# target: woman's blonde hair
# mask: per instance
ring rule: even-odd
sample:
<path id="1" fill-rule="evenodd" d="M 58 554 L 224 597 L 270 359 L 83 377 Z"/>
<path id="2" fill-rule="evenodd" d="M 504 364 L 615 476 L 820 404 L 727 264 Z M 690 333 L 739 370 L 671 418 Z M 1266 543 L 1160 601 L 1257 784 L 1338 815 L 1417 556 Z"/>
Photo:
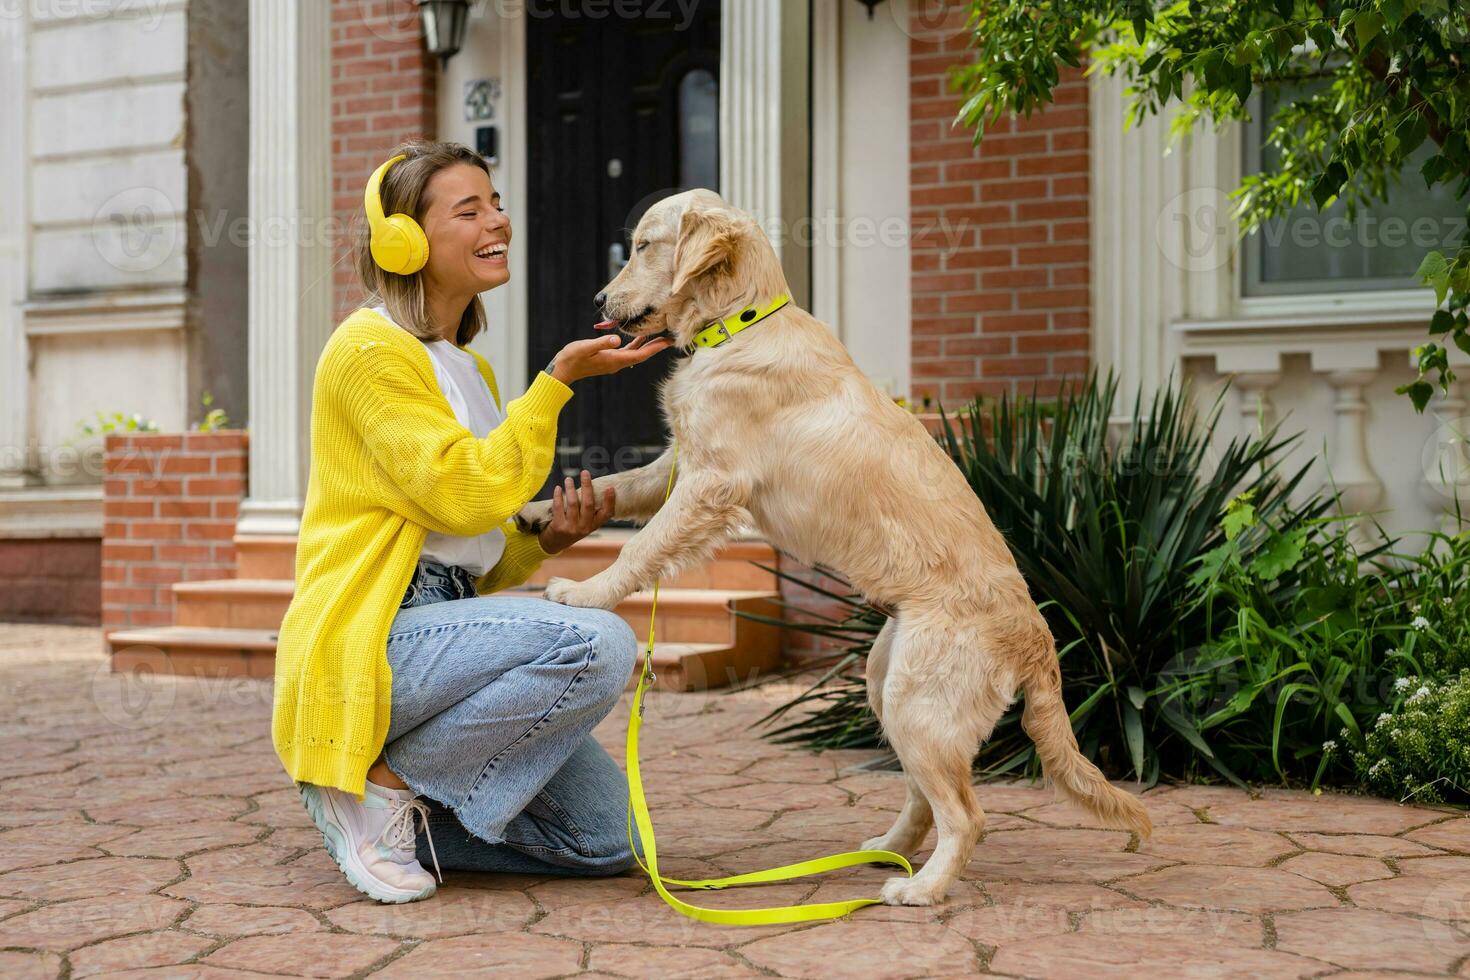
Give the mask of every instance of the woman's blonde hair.
<path id="1" fill-rule="evenodd" d="M 460 143 L 415 139 L 403 142 L 383 158 L 404 154 L 406 158 L 391 166 L 380 185 L 384 214 L 405 213 L 422 224 L 426 201 L 424 191 L 429 179 L 439 171 L 458 164 L 470 164 L 490 174 L 487 162 L 472 149 Z M 425 301 L 422 271 L 405 276 L 387 272 L 375 263 L 370 252 L 370 228 L 363 214 L 359 220 L 354 242 L 354 260 L 359 279 L 366 294 L 365 307 L 382 303 L 394 321 L 421 340 L 434 340 L 441 336 L 430 321 Z M 460 347 L 466 345 L 487 326 L 481 299 L 477 295 L 467 307 L 461 319 L 455 340 Z"/>

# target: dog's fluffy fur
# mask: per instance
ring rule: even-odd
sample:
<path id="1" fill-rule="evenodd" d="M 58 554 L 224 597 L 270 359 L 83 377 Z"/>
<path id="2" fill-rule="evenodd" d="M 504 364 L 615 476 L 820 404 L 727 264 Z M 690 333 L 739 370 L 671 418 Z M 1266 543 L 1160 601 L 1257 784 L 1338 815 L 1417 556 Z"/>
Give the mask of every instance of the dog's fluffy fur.
<path id="1" fill-rule="evenodd" d="M 705 559 L 737 528 L 755 527 L 774 545 L 808 562 L 834 568 L 867 598 L 896 612 L 881 630 L 867 660 L 867 696 L 907 776 L 908 798 L 892 829 L 862 845 L 912 855 L 935 825 L 939 836 L 933 855 L 916 877 L 889 879 L 881 895 L 890 904 L 928 905 L 941 901 L 977 845 L 986 819 L 971 787 L 971 761 L 1008 705 L 1024 690 L 1023 727 L 1036 746 L 1046 775 L 1062 794 L 1106 825 L 1148 835 L 1151 821 L 1138 799 L 1111 785 L 1079 751 L 1063 701 L 1055 643 L 1002 537 L 957 468 L 917 419 L 866 379 L 829 328 L 792 303 L 718 347 L 696 350 L 678 366 L 661 390 L 663 411 L 679 447 L 673 495 L 664 503 L 671 452 L 644 467 L 595 480 L 595 488 L 615 486 L 616 517 L 645 523 L 609 568 L 583 582 L 552 579 L 546 597 L 569 605 L 613 608 L 629 594 Z M 789 291 L 776 254 L 754 221 L 710 191 L 696 190 L 669 197 L 650 209 L 635 230 L 633 256 L 605 291 L 605 312 L 634 336 L 667 332 L 683 347 L 706 324 Z M 541 527 L 550 517 L 549 501 L 531 504 L 518 518 L 525 527 Z"/>

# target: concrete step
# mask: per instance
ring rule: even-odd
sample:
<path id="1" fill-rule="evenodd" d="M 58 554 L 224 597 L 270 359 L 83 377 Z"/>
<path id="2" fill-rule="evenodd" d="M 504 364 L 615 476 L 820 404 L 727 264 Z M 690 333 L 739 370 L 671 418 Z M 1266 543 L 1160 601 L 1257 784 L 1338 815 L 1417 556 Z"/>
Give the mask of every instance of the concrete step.
<path id="1" fill-rule="evenodd" d="M 293 535 L 237 535 L 233 539 L 236 555 L 236 577 L 244 579 L 294 579 L 294 566 L 297 537 Z"/>
<path id="2" fill-rule="evenodd" d="M 707 562 L 664 583 L 665 587 L 713 589 L 778 589 L 777 575 L 752 565 L 753 560 L 774 568 L 779 557 L 770 545 L 761 540 L 743 539 L 729 542 Z M 552 577 L 563 577 L 581 581 L 608 567 L 616 558 L 622 546 L 636 532 L 629 529 L 604 527 L 546 561 L 526 584 L 542 586 Z M 256 579 L 294 580 L 296 537 L 291 535 L 237 535 L 234 539 L 237 557 L 237 579 Z"/>
<path id="3" fill-rule="evenodd" d="M 752 560 L 774 568 L 779 557 L 768 543 L 758 540 L 734 540 L 726 544 L 709 560 L 696 568 L 688 569 L 662 584 L 663 588 L 775 590 L 779 587 L 777 575 L 753 565 Z M 622 547 L 636 532 L 628 529 L 600 529 L 544 562 L 528 581 L 527 585 L 542 586 L 554 576 L 583 581 L 610 566 L 616 559 Z"/>
<path id="4" fill-rule="evenodd" d="M 276 633 L 270 630 L 170 626 L 109 631 L 105 636 L 114 671 L 144 671 L 205 677 L 231 677 L 244 676 L 266 678 L 273 677 Z"/>
<path id="5" fill-rule="evenodd" d="M 162 627 L 110 631 L 106 637 L 114 671 L 140 671 L 211 678 L 247 676 L 266 679 L 273 676 L 277 634 L 270 630 L 182 627 Z M 729 683 L 722 678 L 746 679 L 747 662 L 740 652 L 727 644 L 666 642 L 653 645 L 653 663 L 659 689 L 680 691 L 697 690 Z M 627 685 L 635 687 L 639 670 L 636 666 Z"/>
<path id="6" fill-rule="evenodd" d="M 294 581 L 289 578 L 232 578 L 174 583 L 172 587 L 174 602 L 174 625 L 184 627 L 275 630 L 280 624 L 294 594 Z"/>
<path id="7" fill-rule="evenodd" d="M 294 583 L 286 579 L 219 579 L 175 583 L 172 587 L 175 603 L 174 622 L 175 626 L 273 630 L 279 627 L 294 593 Z M 659 638 L 684 642 L 728 642 L 731 634 L 732 603 L 739 608 L 755 608 L 764 599 L 774 599 L 776 590 L 684 589 L 661 587 L 659 609 Z M 615 610 L 645 639 L 652 591 L 632 594 Z M 540 595 L 540 588 L 503 594 Z"/>

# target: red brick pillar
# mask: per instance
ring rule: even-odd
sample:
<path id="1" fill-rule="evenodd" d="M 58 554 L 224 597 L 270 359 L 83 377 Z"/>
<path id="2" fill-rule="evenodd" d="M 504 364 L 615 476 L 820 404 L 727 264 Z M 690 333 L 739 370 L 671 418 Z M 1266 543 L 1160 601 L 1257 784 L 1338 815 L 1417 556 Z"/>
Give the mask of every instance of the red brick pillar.
<path id="1" fill-rule="evenodd" d="M 951 127 L 961 100 L 948 86 L 948 68 L 973 58 L 964 24 L 970 4 L 958 3 L 941 19 L 937 0 L 912 3 L 910 55 L 913 365 L 913 390 L 916 402 L 927 396 L 952 407 L 977 395 L 1005 391 L 1055 393 L 1061 378 L 1085 372 L 1089 362 L 1090 330 L 1089 179 L 1089 113 L 1087 83 L 1078 70 L 1065 70 L 1052 106 L 1028 118 L 998 119 L 976 149 L 970 127 Z"/>
<path id="2" fill-rule="evenodd" d="M 235 577 L 235 559 L 233 539 L 240 502 L 247 492 L 248 433 L 241 429 L 212 432 L 108 434 L 105 440 L 104 525 L 102 548 L 102 620 L 104 629 L 169 625 L 173 618 L 172 583 L 184 581 Z"/>

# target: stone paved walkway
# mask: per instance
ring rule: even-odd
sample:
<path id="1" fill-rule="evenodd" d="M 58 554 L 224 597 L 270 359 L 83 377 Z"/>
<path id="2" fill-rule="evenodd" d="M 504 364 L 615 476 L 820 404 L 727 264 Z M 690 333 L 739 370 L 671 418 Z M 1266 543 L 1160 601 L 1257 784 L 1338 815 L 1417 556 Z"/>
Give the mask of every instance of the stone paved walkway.
<path id="1" fill-rule="evenodd" d="M 475 971 L 519 977 L 599 976 L 656 977 L 919 977 L 987 973 L 1036 977 L 1470 975 L 1470 819 L 1460 813 L 1340 796 L 1191 787 L 1148 792 L 1157 834 L 1141 845 L 1125 833 L 1094 829 L 1042 790 L 1023 785 L 983 786 L 979 796 L 990 814 L 989 830 L 956 894 L 940 909 L 869 908 L 836 923 L 734 930 L 695 923 L 668 910 L 638 875 L 590 881 L 455 875 L 434 900 L 389 908 L 364 901 L 331 865 L 271 751 L 267 731 L 269 687 L 261 682 L 133 681 L 106 671 L 96 629 L 0 625 L 0 778 L 0 977 L 113 975 L 218 978 L 263 975 L 426 977 Z M 746 726 L 780 695 L 757 690 L 737 695 L 654 695 L 650 700 L 645 767 L 667 874 L 698 877 L 754 869 L 847 848 L 886 827 L 903 791 L 895 776 L 850 771 L 866 754 L 789 752 L 753 737 Z M 887 871 L 863 868 L 824 881 L 704 894 L 707 904 L 754 906 L 875 894 Z M 620 745 L 627 706 L 599 730 L 611 748 Z"/>

